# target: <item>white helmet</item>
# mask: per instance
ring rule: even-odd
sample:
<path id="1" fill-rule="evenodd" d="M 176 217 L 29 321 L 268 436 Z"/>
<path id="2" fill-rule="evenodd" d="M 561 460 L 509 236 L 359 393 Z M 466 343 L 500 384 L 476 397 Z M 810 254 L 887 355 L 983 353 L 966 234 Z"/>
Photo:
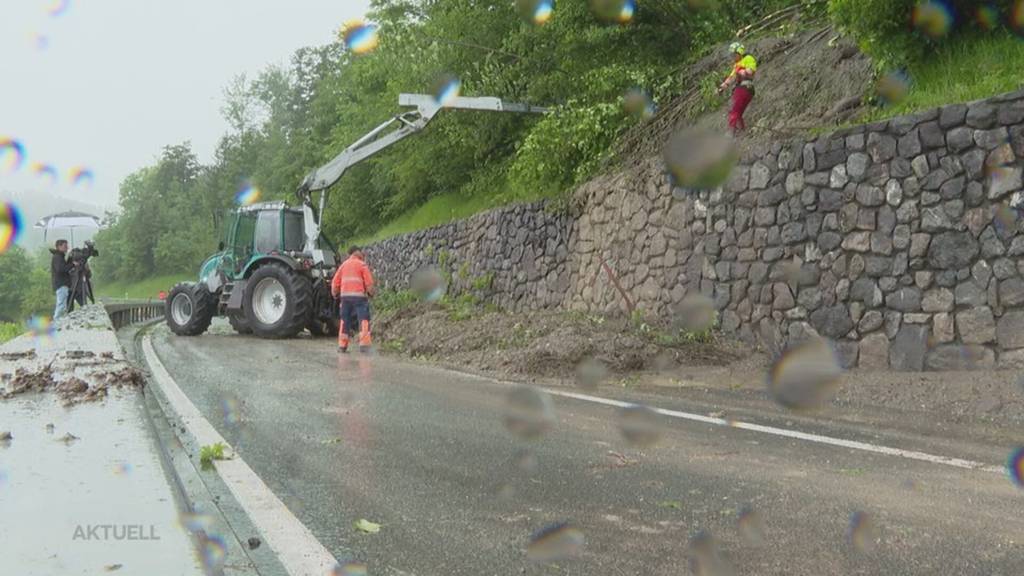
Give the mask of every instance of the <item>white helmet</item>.
<path id="1" fill-rule="evenodd" d="M 730 44 L 729 49 L 730 53 L 733 53 L 741 55 L 746 55 L 746 48 L 742 43 L 738 42 L 734 42 Z"/>

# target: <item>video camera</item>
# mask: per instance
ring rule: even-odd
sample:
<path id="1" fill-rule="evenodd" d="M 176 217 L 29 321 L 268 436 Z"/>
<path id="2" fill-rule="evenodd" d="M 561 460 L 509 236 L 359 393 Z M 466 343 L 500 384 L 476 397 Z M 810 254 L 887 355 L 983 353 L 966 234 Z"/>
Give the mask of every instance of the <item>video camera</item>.
<path id="1" fill-rule="evenodd" d="M 72 249 L 70 253 L 70 261 L 76 266 L 87 264 L 89 259 L 100 254 L 94 243 L 91 241 L 84 241 L 85 247 Z"/>

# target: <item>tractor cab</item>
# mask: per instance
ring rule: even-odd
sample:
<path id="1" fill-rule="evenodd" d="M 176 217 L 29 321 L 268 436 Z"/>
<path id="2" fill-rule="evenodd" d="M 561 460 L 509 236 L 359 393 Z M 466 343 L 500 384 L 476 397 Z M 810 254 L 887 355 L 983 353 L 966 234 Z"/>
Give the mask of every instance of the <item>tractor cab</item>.
<path id="1" fill-rule="evenodd" d="M 269 255 L 281 255 L 300 260 L 305 245 L 304 230 L 304 218 L 301 210 L 289 207 L 283 202 L 264 202 L 231 210 L 225 220 L 220 256 L 219 269 L 228 279 L 235 280 L 245 277 L 250 270 L 252 264 Z"/>

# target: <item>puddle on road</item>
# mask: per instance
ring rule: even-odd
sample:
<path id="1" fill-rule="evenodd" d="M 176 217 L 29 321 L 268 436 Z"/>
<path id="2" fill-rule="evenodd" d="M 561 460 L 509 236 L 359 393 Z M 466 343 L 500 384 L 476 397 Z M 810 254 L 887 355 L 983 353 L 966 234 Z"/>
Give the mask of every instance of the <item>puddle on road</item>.
<path id="1" fill-rule="evenodd" d="M 134 393 L 113 392 L 104 403 L 80 405 L 70 409 L 63 408 L 53 394 L 31 394 L 0 403 L 0 430 L 9 430 L 14 438 L 0 452 L 0 538 L 5 574 L 98 574 L 107 566 L 122 564 L 121 572 L 135 574 L 201 574 L 190 540 L 179 524 L 177 507 Z M 67 434 L 75 436 L 78 440 L 60 441 Z"/>

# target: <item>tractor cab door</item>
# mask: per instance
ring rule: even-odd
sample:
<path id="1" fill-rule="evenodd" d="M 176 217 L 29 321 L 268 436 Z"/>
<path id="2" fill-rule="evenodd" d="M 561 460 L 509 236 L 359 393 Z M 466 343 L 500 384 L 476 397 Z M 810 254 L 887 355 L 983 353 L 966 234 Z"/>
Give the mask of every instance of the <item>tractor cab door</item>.
<path id="1" fill-rule="evenodd" d="M 255 228 L 255 252 L 258 254 L 268 254 L 272 252 L 281 250 L 282 225 L 281 222 L 281 211 L 277 210 L 264 210 L 259 212 Z"/>
<path id="2" fill-rule="evenodd" d="M 231 278 L 239 278 L 254 253 L 254 242 L 257 220 L 257 213 L 251 212 L 240 212 L 237 217 L 230 243 L 228 247 L 230 256 L 230 269 L 224 270 Z"/>

